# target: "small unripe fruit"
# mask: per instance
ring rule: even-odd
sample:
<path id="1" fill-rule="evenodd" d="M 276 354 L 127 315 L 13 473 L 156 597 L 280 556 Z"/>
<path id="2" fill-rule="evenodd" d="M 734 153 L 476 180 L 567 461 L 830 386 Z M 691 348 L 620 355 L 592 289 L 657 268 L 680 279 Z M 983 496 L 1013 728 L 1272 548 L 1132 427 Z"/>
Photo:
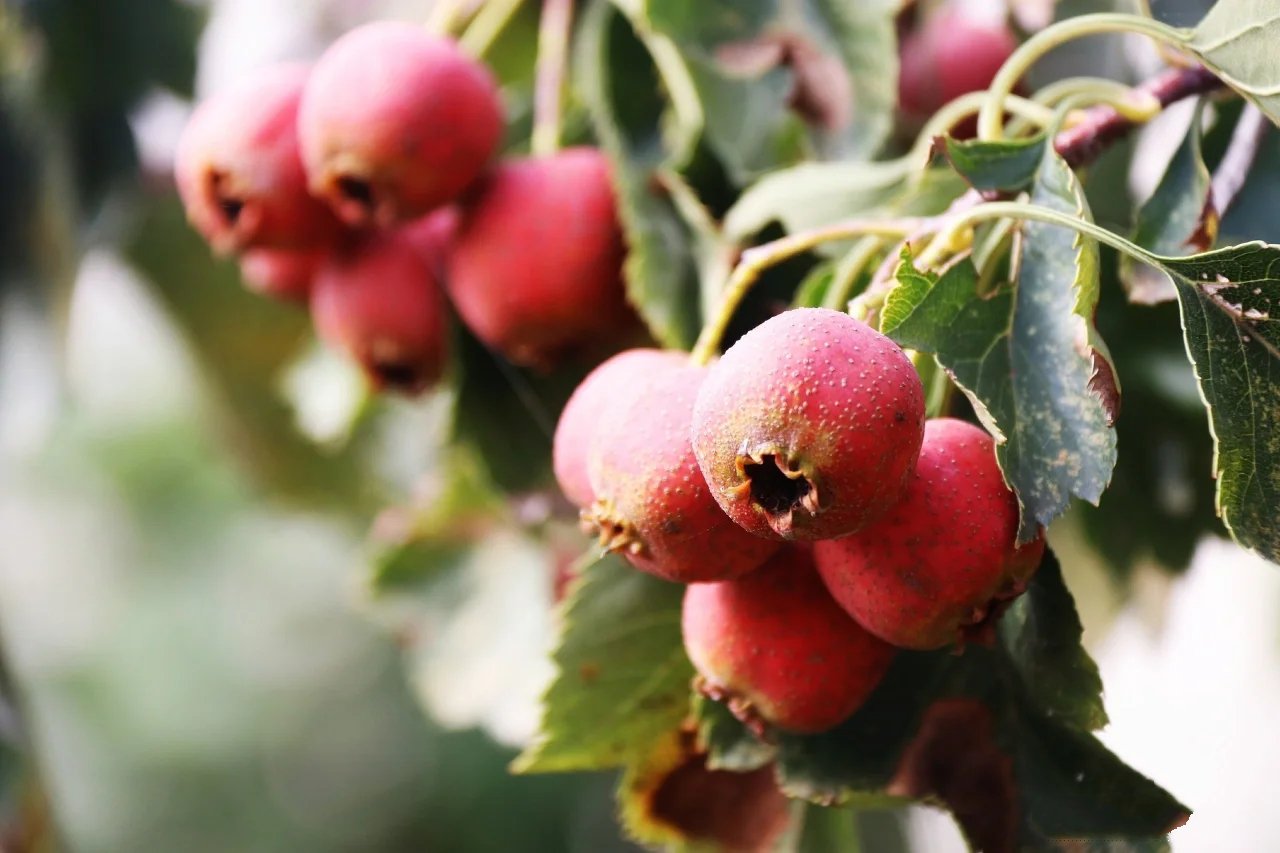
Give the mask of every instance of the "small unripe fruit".
<path id="1" fill-rule="evenodd" d="M 450 258 L 448 288 L 459 315 L 478 338 L 516 364 L 545 367 L 567 352 L 611 337 L 630 316 L 620 278 L 624 250 L 607 163 L 599 150 L 575 147 L 547 157 L 506 161 L 491 174 L 465 211 L 456 246 Z"/>
<path id="2" fill-rule="evenodd" d="M 351 356 L 358 363 L 374 387 L 412 395 L 438 382 L 445 366 L 447 329 L 445 304 L 431 258 L 423 252 L 420 243 L 402 229 L 370 234 L 345 251 L 332 255 L 322 266 L 315 279 L 311 299 L 312 318 L 320 338 Z"/>
<path id="3" fill-rule="evenodd" d="M 832 728 L 852 715 L 865 701 L 886 672 L 897 650 L 862 629 L 831 599 L 816 572 L 808 545 L 787 545 L 758 570 L 738 580 L 690 585 L 683 600 L 682 624 L 685 650 L 712 693 L 725 695 L 737 714 L 758 717 L 779 728 L 802 733 L 817 733 Z"/>
<path id="4" fill-rule="evenodd" d="M 309 300 L 313 279 L 328 253 L 324 250 L 249 249 L 240 257 L 240 270 L 245 286 L 250 290 L 261 295 L 292 302 L 305 302 Z"/>
<path id="5" fill-rule="evenodd" d="M 742 336 L 713 368 L 699 395 L 693 419 L 693 444 L 700 467 L 723 509 L 739 524 L 758 535 L 788 539 L 813 540 L 841 537 L 863 527 L 901 495 L 919 450 L 924 424 L 923 387 L 910 361 L 894 342 L 847 314 L 825 309 L 794 309 L 774 317 Z"/>
<path id="6" fill-rule="evenodd" d="M 572 394 L 561 413 L 555 432 L 553 446 L 553 468 L 558 484 L 568 500 L 581 509 L 588 509 L 596 498 L 588 474 L 588 453 L 600 423 L 610 409 L 622 407 L 655 367 L 664 364 L 684 364 L 688 358 L 682 353 L 649 349 L 632 349 L 618 354 L 602 363 L 586 376 Z"/>
<path id="7" fill-rule="evenodd" d="M 298 104 L 310 70 L 304 65 L 284 64 L 259 71 L 237 85 L 212 96 L 198 106 L 181 135 L 175 157 L 175 180 L 190 222 L 220 254 L 256 247 L 298 249 L 319 246 L 333 237 L 340 227 L 326 207 L 309 194 L 300 155 L 296 127 Z"/>
<path id="8" fill-rule="evenodd" d="M 1042 539 L 1015 549 L 1019 520 L 1018 500 L 1005 484 L 995 456 L 993 439 L 982 429 L 955 419 L 929 420 L 919 460 L 904 497 L 886 515 L 856 535 L 815 545 L 815 555 L 820 573 L 835 599 L 865 628 L 890 643 L 905 648 L 929 650 L 957 642 L 996 615 L 1005 602 L 1020 593 L 1044 550 Z"/>
<path id="9" fill-rule="evenodd" d="M 488 70 L 451 43 L 409 23 L 380 22 L 364 25 L 339 38 L 320 58 L 305 91 L 298 119 L 304 161 L 313 192 L 327 201 L 344 221 L 352 225 L 387 224 L 414 218 L 453 200 L 477 179 L 495 152 L 503 131 L 502 109 L 494 80 Z"/>
<path id="10" fill-rule="evenodd" d="M 984 20 L 953 3 L 927 16 L 920 28 L 907 34 L 900 43 L 899 106 L 909 120 L 921 123 L 943 106 L 963 94 L 987 89 L 1000 67 L 1019 45 L 1002 20 Z"/>
<path id="11" fill-rule="evenodd" d="M 754 536 L 734 524 L 717 506 L 697 465 L 689 439 L 694 398 L 708 370 L 680 359 L 650 363 L 644 379 L 635 382 L 625 399 L 611 403 L 594 433 L 588 458 L 588 474 L 595 501 L 583 518 L 597 527 L 603 546 L 621 553 L 637 568 L 676 582 L 717 580 L 741 576 L 759 566 L 779 545 Z"/>

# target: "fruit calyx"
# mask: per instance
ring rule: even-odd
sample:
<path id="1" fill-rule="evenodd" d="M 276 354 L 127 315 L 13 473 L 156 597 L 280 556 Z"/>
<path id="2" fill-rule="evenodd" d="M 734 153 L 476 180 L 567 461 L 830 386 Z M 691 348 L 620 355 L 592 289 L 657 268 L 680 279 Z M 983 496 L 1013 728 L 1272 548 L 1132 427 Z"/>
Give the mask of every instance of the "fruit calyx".
<path id="1" fill-rule="evenodd" d="M 770 725 L 749 699 L 730 689 L 714 683 L 701 674 L 694 676 L 692 684 L 694 691 L 710 700 L 721 703 L 729 710 L 736 719 L 762 743 L 771 744 L 775 742 Z"/>
<path id="2" fill-rule="evenodd" d="M 1016 599 L 1026 591 L 1027 581 L 1023 579 L 1009 578 L 985 605 L 975 607 L 969 621 L 959 627 L 956 648 L 957 653 L 962 652 L 965 645 L 975 644 L 987 647 L 994 646 L 996 639 L 996 627 L 1001 616 Z"/>
<path id="3" fill-rule="evenodd" d="M 739 494 L 747 492 L 754 507 L 765 516 L 769 525 L 778 535 L 790 539 L 793 535 L 797 512 L 806 513 L 810 518 L 815 517 L 822 511 L 822 499 L 813 475 L 807 466 L 791 458 L 783 449 L 770 445 L 748 451 L 746 447 L 741 448 L 735 460 L 739 483 L 736 490 Z"/>
<path id="4" fill-rule="evenodd" d="M 213 241 L 217 250 L 223 253 L 228 253 L 241 248 L 251 239 L 261 224 L 261 210 L 248 199 L 247 194 L 240 192 L 233 186 L 235 179 L 229 172 L 211 167 L 205 174 L 204 192 L 212 208 L 217 210 L 227 230 L 227 234 Z"/>
<path id="5" fill-rule="evenodd" d="M 612 553 L 626 553 L 635 556 L 643 555 L 646 550 L 645 545 L 634 525 L 621 516 L 611 501 L 607 499 L 597 499 L 590 509 L 581 512 L 580 517 L 586 532 L 597 534 L 597 543 L 604 551 Z"/>
<path id="6" fill-rule="evenodd" d="M 328 199 L 341 220 L 354 227 L 388 226 L 400 220 L 400 212 L 395 203 L 393 194 L 384 192 L 366 172 L 351 157 L 338 157 L 322 170 L 312 185 L 313 194 Z"/>

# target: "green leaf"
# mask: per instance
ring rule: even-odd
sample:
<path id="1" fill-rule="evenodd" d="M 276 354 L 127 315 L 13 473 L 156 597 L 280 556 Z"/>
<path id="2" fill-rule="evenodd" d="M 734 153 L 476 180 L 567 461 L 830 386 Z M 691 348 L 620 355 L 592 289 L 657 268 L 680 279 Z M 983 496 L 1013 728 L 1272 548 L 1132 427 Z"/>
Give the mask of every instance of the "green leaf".
<path id="1" fill-rule="evenodd" d="M 737 720 L 725 705 L 699 695 L 694 697 L 693 710 L 698 723 L 699 744 L 708 754 L 707 764 L 709 768 L 739 771 L 749 771 L 766 765 L 774 759 L 776 752 L 773 745 L 764 742 L 756 737 Z"/>
<path id="2" fill-rule="evenodd" d="M 1201 125 L 1198 113 L 1154 192 L 1138 212 L 1132 239 L 1134 243 L 1158 254 L 1176 256 L 1188 254 L 1188 250 L 1208 249 L 1217 224 L 1210 197 L 1211 177 L 1201 153 Z M 1120 273 L 1131 300 L 1147 304 L 1173 299 L 1174 295 L 1167 278 L 1149 266 L 1136 261 L 1127 255 L 1122 257 Z"/>
<path id="3" fill-rule="evenodd" d="M 787 232 L 793 233 L 819 227 L 886 203 L 899 191 L 907 172 L 897 162 L 885 163 L 840 162 L 836 163 L 805 163 L 768 174 L 748 188 L 729 210 L 724 219 L 724 232 L 728 239 L 740 242 L 759 232 L 774 221 L 780 222 Z"/>
<path id="4" fill-rule="evenodd" d="M 982 192 L 1022 190 L 1031 185 L 1039 173 L 1045 161 L 1046 136 L 1039 135 L 1031 138 L 1005 141 L 956 140 L 946 136 L 935 145 L 962 177 L 974 188 Z"/>
<path id="5" fill-rule="evenodd" d="M 1081 645 L 1082 627 L 1071 596 L 1064 583 L 1058 561 L 1052 552 L 1047 550 L 1025 593 L 1016 600 L 1002 616 L 998 625 L 999 637 L 1029 696 L 1042 712 L 1071 726 L 1086 731 L 1096 730 L 1107 724 L 1107 717 L 1102 701 L 1102 683 L 1096 664 Z"/>
<path id="6" fill-rule="evenodd" d="M 541 729 L 536 741 L 515 761 L 516 772 L 543 772 L 610 768 L 640 760 L 688 715 L 693 670 L 684 652 L 679 618 L 683 588 L 638 571 L 617 556 L 606 556 L 589 568 L 564 609 L 562 632 L 553 658 L 558 675 L 544 697 Z"/>
<path id="7" fill-rule="evenodd" d="M 1280 246 L 1250 243 L 1185 258 L 1159 258 L 1159 264 L 1173 279 L 1182 313 L 1185 342 L 1209 415 L 1215 442 L 1215 471 L 1218 483 L 1218 510 L 1235 540 L 1273 562 L 1280 562 L 1280 528 L 1275 521 L 1280 502 Z"/>
<path id="8" fill-rule="evenodd" d="M 1018 283 L 989 297 L 976 293 L 976 271 L 968 258 L 954 264 L 942 278 L 914 270 L 908 262 L 899 267 L 899 285 L 889 295 L 882 314 L 882 331 L 905 346 L 933 353 L 973 403 L 978 414 L 997 437 L 997 457 L 1007 481 L 1018 494 L 1021 510 L 1020 542 L 1031 539 L 1039 525 L 1046 525 L 1067 509 L 1072 495 L 1096 503 L 1107 485 L 1116 457 L 1115 435 L 1111 423 L 1119 399 L 1113 366 L 1091 319 L 1098 299 L 1099 272 L 1096 243 L 1062 227 L 1024 221 Z M 1032 203 L 1088 220 L 1089 215 L 1082 189 L 1068 165 L 1047 145 L 1030 191 Z M 1019 160 L 1024 152 L 1010 148 L 1007 159 Z"/>
<path id="9" fill-rule="evenodd" d="M 454 381 L 457 389 L 453 417 L 452 434 L 456 442 L 472 448 L 493 483 L 508 492 L 528 491 L 551 482 L 551 444 L 559 412 L 582 377 L 583 367 L 569 363 L 546 375 L 513 366 L 499 355 L 490 351 L 467 331 L 460 327 L 455 330 L 453 351 Z"/>
<path id="10" fill-rule="evenodd" d="M 1153 558 L 1168 571 L 1179 572 L 1187 568 L 1198 544 L 1206 535 L 1227 536 L 1214 508 L 1214 490 L 1209 487 L 1208 472 L 1214 471 L 1212 435 L 1205 425 L 1205 412 L 1192 366 L 1188 360 L 1176 301 L 1152 306 L 1130 303 L 1114 272 L 1118 266 L 1104 255 L 1102 296 L 1097 315 L 1100 330 L 1109 343 L 1125 385 L 1124 411 L 1117 422 L 1118 459 L 1110 485 L 1096 508 L 1080 502 L 1074 510 L 1081 513 L 1084 531 L 1119 581 L 1131 577 L 1134 569 Z"/>
<path id="11" fill-rule="evenodd" d="M 803 307 L 822 307 L 835 275 L 836 265 L 835 261 L 824 261 L 814 266 L 801 282 L 791 302 L 792 308 Z"/>
<path id="12" fill-rule="evenodd" d="M 663 107 L 659 92 L 660 86 L 649 55 L 623 16 L 604 1 L 588 7 L 576 40 L 575 70 L 577 90 L 582 94 L 601 145 L 610 161 L 628 253 L 624 269 L 628 297 L 657 339 L 669 348 L 689 348 L 702 325 L 698 310 L 698 277 L 691 234 L 670 199 L 654 187 L 654 171 L 667 158 L 659 128 Z"/>
<path id="13" fill-rule="evenodd" d="M 1218 0 L 1191 34 L 1186 46 L 1209 68 L 1227 84 L 1254 103 L 1274 122 L 1280 123 L 1280 65 L 1275 58 L 1275 45 L 1280 42 L 1280 9 L 1273 0 Z"/>
<path id="14" fill-rule="evenodd" d="M 1046 716 L 1023 712 L 1006 730 L 1006 736 L 1016 737 L 1015 770 L 1025 810 L 1022 836 L 1039 850 L 1044 840 L 1090 838 L 1102 841 L 1132 837 L 1144 844 L 1151 843 L 1151 836 L 1162 836 L 1185 823 L 1190 813 L 1186 807 L 1144 775 L 1126 765 L 1092 736 Z"/>
<path id="15" fill-rule="evenodd" d="M 692 4 L 676 0 L 647 0 L 639 26 L 651 28 L 679 46 L 683 70 L 695 90 L 704 116 L 706 139 L 737 183 L 799 158 L 805 135 L 822 158 L 864 159 L 878 149 L 890 132 L 896 99 L 895 1 L 877 0 L 852 4 L 818 0 L 791 3 L 780 0 L 713 0 Z"/>

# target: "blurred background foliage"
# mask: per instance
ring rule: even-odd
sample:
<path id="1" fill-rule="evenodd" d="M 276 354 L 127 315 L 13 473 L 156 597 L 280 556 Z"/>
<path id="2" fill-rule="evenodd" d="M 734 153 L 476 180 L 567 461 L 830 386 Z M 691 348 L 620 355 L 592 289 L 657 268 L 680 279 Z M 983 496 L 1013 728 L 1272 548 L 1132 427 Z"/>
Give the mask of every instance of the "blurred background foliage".
<path id="1" fill-rule="evenodd" d="M 534 701 L 546 680 L 556 579 L 583 547 L 546 484 L 545 454 L 557 409 L 584 366 L 544 379 L 513 370 L 464 337 L 454 387 L 422 403 L 369 402 L 349 368 L 313 344 L 304 315 L 246 293 L 231 262 L 214 259 L 185 222 L 170 186 L 168 157 L 192 96 L 270 59 L 313 56 L 336 34 L 371 16 L 423 17 L 426 0 L 217 0 L 0 0 L 0 543 L 0 850 L 605 850 L 622 849 L 607 776 L 509 777 L 505 766 L 537 722 Z M 1133 593 L 1150 598 L 1151 578 L 1184 571 L 1204 534 L 1222 534 L 1212 508 L 1209 437 L 1178 332 L 1175 308 L 1131 308 L 1116 281 L 1104 282 L 1099 324 L 1114 353 L 1126 394 L 1115 483 L 1099 509 L 1079 508 L 1052 533 L 1093 642 Z M 1090 201 L 1100 222 L 1123 232 L 1166 158 L 1157 139 L 1123 143 L 1090 169 Z M 725 210 L 760 152 L 719 124 L 682 166 L 715 213 Z M 504 83 L 513 147 L 527 139 L 536 5 L 527 3 L 489 54 Z M 1280 138 L 1271 134 L 1257 172 L 1222 225 L 1224 237 L 1280 239 L 1273 210 L 1280 173 Z M 1110 38 L 1059 50 L 1036 70 L 1046 80 L 1082 71 L 1136 80 L 1155 67 L 1155 56 Z M 744 310 L 740 328 L 788 301 L 820 259 L 811 256 L 773 270 Z M 906 843 L 898 818 L 880 813 L 860 824 L 870 849 L 892 850 Z M 645 156 L 658 116 L 615 116 L 621 144 Z M 1151 0 L 1152 12 L 1177 24 L 1198 20 L 1204 0 Z M 797 147 L 794 126 L 773 115 L 766 134 L 775 156 Z M 596 102 L 572 102 L 566 136 L 585 139 Z M 1109 0 L 1061 0 L 1059 17 L 1130 5 Z M 1132 186 L 1124 169 L 1141 145 L 1157 166 Z M 690 289 L 670 322 L 672 338 L 689 337 Z M 620 56 L 639 45 L 621 23 L 609 34 Z M 860 150 L 872 144 L 864 135 L 828 141 L 835 150 Z M 442 451 L 453 433 L 466 439 L 461 449 Z M 669 270 L 676 281 L 692 282 L 693 270 Z M 678 245 L 697 246 L 697 234 L 678 233 Z M 495 485 L 523 494 L 501 501 Z"/>

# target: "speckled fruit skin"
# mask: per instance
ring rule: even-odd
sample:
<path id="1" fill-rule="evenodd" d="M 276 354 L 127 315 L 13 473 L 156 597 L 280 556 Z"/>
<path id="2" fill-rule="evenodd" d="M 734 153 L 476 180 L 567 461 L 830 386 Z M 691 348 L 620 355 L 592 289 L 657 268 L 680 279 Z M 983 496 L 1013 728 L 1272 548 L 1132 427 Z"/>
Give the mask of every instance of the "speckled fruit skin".
<path id="1" fill-rule="evenodd" d="M 624 406 L 634 389 L 643 383 L 651 370 L 662 365 L 681 365 L 687 363 L 687 356 L 682 353 L 652 349 L 631 349 L 618 354 L 603 362 L 587 375 L 574 391 L 562 411 L 555 431 L 553 445 L 553 468 L 558 484 L 568 500 L 581 509 L 588 509 L 596 498 L 588 473 L 588 454 L 598 427 L 609 408 Z"/>
<path id="2" fill-rule="evenodd" d="M 758 717 L 782 729 L 802 733 L 819 733 L 840 724 L 862 705 L 888 669 L 897 650 L 860 628 L 830 597 L 815 570 L 809 546 L 790 543 L 756 571 L 738 580 L 688 586 L 683 602 L 682 625 L 685 649 L 711 693 L 726 694 L 736 713 Z"/>
<path id="3" fill-rule="evenodd" d="M 909 118 L 922 122 L 947 103 L 965 93 L 985 90 L 1001 66 L 1019 44 L 1008 28 L 998 21 L 984 21 L 952 3 L 928 16 L 917 30 L 906 35 L 900 42 L 899 106 Z"/>
<path id="4" fill-rule="evenodd" d="M 572 147 L 549 157 L 509 160 L 496 169 L 466 209 L 455 249 L 450 258 L 448 285 L 456 310 L 476 336 L 516 364 L 544 368 L 571 350 L 611 337 L 629 317 L 620 275 L 624 249 L 606 160 L 597 149 Z"/>
<path id="5" fill-rule="evenodd" d="M 432 261 L 415 238 L 402 229 L 371 233 L 343 252 L 334 254 L 323 264 L 314 281 L 310 305 L 313 321 L 320 338 L 354 358 L 375 388 L 413 395 L 435 384 L 442 375 L 446 360 L 447 336 L 446 305 Z"/>
<path id="6" fill-rule="evenodd" d="M 696 463 L 688 437 L 695 396 L 708 370 L 681 359 L 649 364 L 645 377 L 634 383 L 627 397 L 610 405 L 598 423 L 588 454 L 588 477 L 596 500 L 582 517 L 599 531 L 602 545 L 623 554 L 635 567 L 671 581 L 687 583 L 738 577 L 757 567 L 777 549 L 778 543 L 755 537 L 735 525 L 717 506 Z"/>
<path id="7" fill-rule="evenodd" d="M 1037 566 L 1044 547 L 1042 539 L 1014 551 L 1019 519 L 1017 499 L 1005 484 L 995 458 L 993 438 L 978 427 L 951 418 L 929 420 L 920 457 L 903 499 L 875 523 L 854 536 L 815 545 L 815 556 L 820 574 L 834 598 L 865 628 L 893 645 L 911 649 L 935 649 L 963 640 L 965 635 L 1022 590 L 1025 581 Z"/>
<path id="8" fill-rule="evenodd" d="M 455 199 L 479 177 L 494 154 L 503 133 L 502 107 L 493 77 L 484 66 L 463 53 L 453 42 L 430 35 L 419 25 L 384 21 L 361 26 L 335 41 L 317 63 L 303 97 L 299 115 L 299 136 L 312 191 L 329 203 L 342 219 L 353 226 L 386 225 L 416 217 Z"/>
<path id="9" fill-rule="evenodd" d="M 247 289 L 261 295 L 285 301 L 306 303 L 310 297 L 312 283 L 317 272 L 327 255 L 326 250 L 249 249 L 240 258 L 241 275 Z"/>
<path id="10" fill-rule="evenodd" d="M 310 195 L 300 155 L 296 124 L 299 102 L 310 71 L 306 65 L 286 64 L 259 70 L 237 85 L 212 95 L 199 105 L 182 132 L 175 155 L 175 180 L 190 222 L 221 255 L 254 247 L 299 249 L 317 246 L 331 239 L 340 230 L 337 222 L 325 205 Z"/>
<path id="11" fill-rule="evenodd" d="M 773 317 L 739 339 L 714 366 L 696 401 L 692 437 L 699 465 L 723 509 L 742 527 L 760 536 L 805 540 L 837 538 L 854 532 L 884 511 L 900 496 L 919 450 L 924 424 L 924 389 L 910 361 L 895 343 L 849 315 L 826 309 L 794 309 Z"/>

